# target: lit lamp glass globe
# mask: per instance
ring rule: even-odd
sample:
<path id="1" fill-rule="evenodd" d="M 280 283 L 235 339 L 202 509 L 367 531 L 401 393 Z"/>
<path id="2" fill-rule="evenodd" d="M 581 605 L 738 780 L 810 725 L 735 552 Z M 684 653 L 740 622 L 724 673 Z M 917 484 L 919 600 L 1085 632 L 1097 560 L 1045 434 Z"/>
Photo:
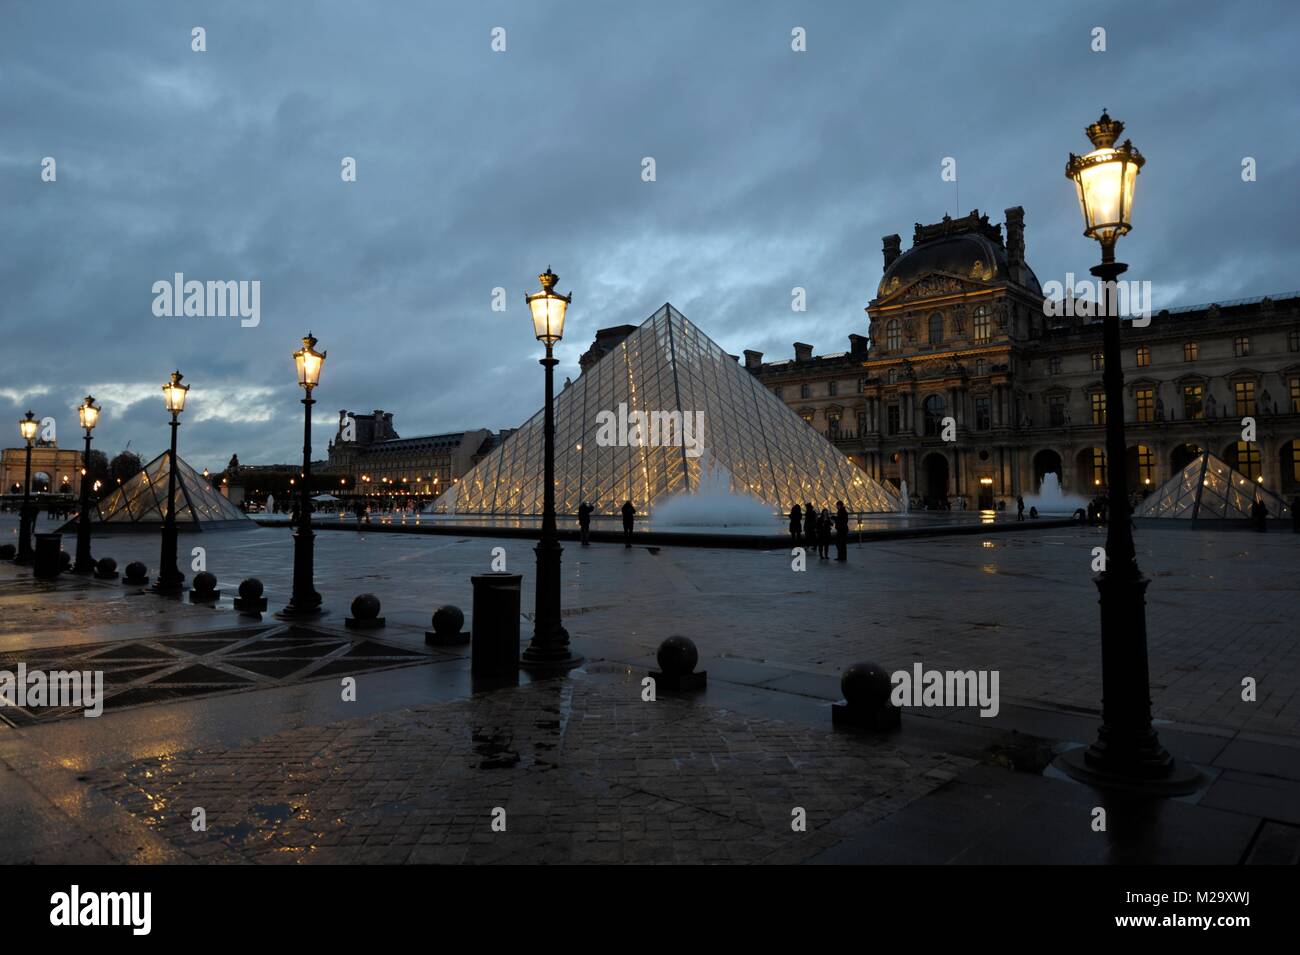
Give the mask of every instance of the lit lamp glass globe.
<path id="1" fill-rule="evenodd" d="M 538 277 L 543 290 L 525 297 L 532 316 L 536 338 L 544 343 L 549 347 L 562 339 L 567 305 L 571 303 L 572 295 L 565 296 L 553 290 L 559 278 L 549 268 Z"/>
<path id="2" fill-rule="evenodd" d="M 25 417 L 19 421 L 20 436 L 29 444 L 32 443 L 36 437 L 39 429 L 39 423 L 34 417 L 33 412 L 28 411 Z"/>
<path id="3" fill-rule="evenodd" d="M 1086 132 L 1095 149 L 1081 157 L 1071 153 L 1066 168 L 1066 176 L 1074 181 L 1085 225 L 1084 234 L 1100 242 L 1107 256 L 1111 255 L 1117 238 L 1131 230 L 1131 214 L 1137 176 L 1145 160 L 1129 140 L 1114 146 L 1124 128 L 1124 123 L 1111 119 L 1104 110 L 1098 121 L 1087 127 Z"/>
<path id="4" fill-rule="evenodd" d="M 297 369 L 299 385 L 309 392 L 318 385 L 326 353 L 314 350 L 318 341 L 310 332 L 302 339 L 303 347 L 299 350 L 294 352 L 293 356 Z"/>
<path id="5" fill-rule="evenodd" d="M 166 408 L 174 417 L 179 415 L 183 410 L 190 385 L 182 384 L 183 376 L 178 370 L 173 372 L 169 381 L 162 386 Z"/>
<path id="6" fill-rule="evenodd" d="M 78 408 L 79 419 L 81 425 L 88 433 L 93 430 L 97 423 L 101 408 L 95 402 L 93 396 L 87 396 Z"/>

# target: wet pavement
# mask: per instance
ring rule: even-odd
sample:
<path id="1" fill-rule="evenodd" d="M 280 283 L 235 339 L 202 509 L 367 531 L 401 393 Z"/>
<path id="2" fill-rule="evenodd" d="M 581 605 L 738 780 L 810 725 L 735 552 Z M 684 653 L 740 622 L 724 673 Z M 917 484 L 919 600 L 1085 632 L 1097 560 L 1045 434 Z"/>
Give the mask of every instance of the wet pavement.
<path id="1" fill-rule="evenodd" d="M 1140 533 L 1139 558 L 1147 574 L 1153 705 L 1165 745 L 1206 770 L 1208 783 L 1194 796 L 1152 806 L 1107 800 L 1042 768 L 1057 749 L 1092 740 L 1100 692 L 1095 590 L 1088 563 L 1104 532 L 1075 526 L 1015 535 L 866 543 L 844 564 L 816 561 L 796 572 L 789 552 L 565 545 L 565 622 L 586 665 L 567 677 L 487 690 L 471 681 L 466 648 L 426 648 L 430 612 L 444 602 L 470 609 L 469 575 L 489 570 L 495 547 L 524 579 L 523 610 L 531 610 L 532 551 L 526 541 L 322 531 L 317 538 L 317 579 L 329 614 L 303 632 L 235 614 L 229 600 L 245 575 L 264 580 L 272 611 L 287 601 L 292 541 L 281 527 L 182 536 L 182 556 L 198 545 L 225 595 L 215 609 L 140 593 L 119 583 L 70 578 L 35 584 L 26 569 L 0 563 L 0 669 L 39 660 L 104 669 L 111 694 L 102 717 L 6 710 L 0 737 L 0 856 L 5 861 L 677 861 L 1089 861 L 1293 861 L 1300 848 L 1300 655 L 1294 618 L 1300 595 L 1300 536 L 1235 532 Z M 999 669 L 1003 704 L 992 720 L 969 710 L 908 710 L 901 733 L 883 736 L 831 729 L 829 712 L 843 667 L 862 658 L 902 668 Z M 711 683 L 704 693 L 642 702 L 640 686 L 660 639 L 675 632 L 695 639 Z M 96 538 L 95 554 L 156 565 L 158 539 L 151 535 Z M 368 591 L 380 596 L 388 627 L 360 634 L 342 627 L 352 596 Z M 1103 804 L 1117 821 L 1109 834 L 1092 832 L 1090 809 Z M 1241 700 L 1242 678 L 1257 681 L 1257 701 Z M 342 678 L 356 680 L 356 700 L 343 700 Z M 505 832 L 493 830 L 494 809 L 505 810 Z M 208 830 L 190 825 L 201 806 Z M 807 830 L 791 829 L 799 809 Z"/>

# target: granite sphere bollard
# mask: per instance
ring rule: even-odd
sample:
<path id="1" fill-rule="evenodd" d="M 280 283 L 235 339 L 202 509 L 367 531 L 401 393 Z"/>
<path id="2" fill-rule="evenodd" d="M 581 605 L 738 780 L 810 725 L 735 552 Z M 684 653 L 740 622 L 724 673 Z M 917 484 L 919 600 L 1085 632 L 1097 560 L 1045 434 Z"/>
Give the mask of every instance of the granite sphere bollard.
<path id="1" fill-rule="evenodd" d="M 99 579 L 116 579 L 118 576 L 116 560 L 110 557 L 104 557 L 97 560 L 95 564 L 94 576 Z"/>
<path id="2" fill-rule="evenodd" d="M 143 562 L 137 561 L 132 561 L 127 564 L 124 572 L 123 583 L 130 586 L 144 585 L 148 583 L 148 571 L 147 567 Z"/>
<path id="3" fill-rule="evenodd" d="M 685 674 L 693 672 L 699 660 L 698 649 L 693 641 L 683 636 L 674 635 L 667 638 L 661 642 L 657 652 L 656 658 L 662 672 L 673 674 Z"/>
<path id="4" fill-rule="evenodd" d="M 238 590 L 239 596 L 233 600 L 235 609 L 243 613 L 256 614 L 266 611 L 268 604 L 267 599 L 264 595 L 264 585 L 258 578 L 246 578 L 240 583 Z"/>
<path id="5" fill-rule="evenodd" d="M 701 690 L 707 686 L 707 671 L 694 672 L 699 660 L 699 652 L 694 642 L 685 636 L 672 635 L 662 641 L 655 656 L 660 669 L 649 673 L 657 688 L 678 692 Z"/>
<path id="6" fill-rule="evenodd" d="M 216 589 L 217 579 L 212 573 L 205 571 L 199 573 L 194 577 L 190 596 L 191 603 L 212 603 L 220 599 L 220 591 Z"/>
<path id="7" fill-rule="evenodd" d="M 465 618 L 462 610 L 454 605 L 443 605 L 434 611 L 431 622 L 433 629 L 425 632 L 426 643 L 434 645 L 451 645 L 468 643 L 471 635 L 463 630 Z"/>
<path id="8" fill-rule="evenodd" d="M 0 560 L 4 560 L 11 561 L 15 559 L 16 555 L 16 547 L 11 544 L 0 545 Z"/>
<path id="9" fill-rule="evenodd" d="M 351 605 L 351 616 L 345 618 L 345 626 L 352 629 L 375 629 L 385 626 L 385 618 L 380 616 L 381 603 L 378 597 L 371 593 L 363 593 L 354 598 Z"/>
<path id="10" fill-rule="evenodd" d="M 840 687 L 845 700 L 832 705 L 832 723 L 838 725 L 849 725 L 878 730 L 894 730 L 901 726 L 901 710 L 890 702 L 892 679 L 890 672 L 881 666 L 871 662 L 860 662 L 850 665 L 842 675 Z"/>

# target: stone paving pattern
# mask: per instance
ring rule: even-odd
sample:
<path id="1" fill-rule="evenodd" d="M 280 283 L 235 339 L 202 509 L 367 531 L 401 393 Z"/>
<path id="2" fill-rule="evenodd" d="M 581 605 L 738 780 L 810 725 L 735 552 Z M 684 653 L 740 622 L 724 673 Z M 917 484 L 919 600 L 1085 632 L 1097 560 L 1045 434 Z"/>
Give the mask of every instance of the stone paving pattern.
<path id="1" fill-rule="evenodd" d="M 340 705 L 334 681 L 271 681 L 242 692 L 110 711 L 99 720 L 67 719 L 0 731 L 0 832 L 4 861 L 773 862 L 913 859 L 917 836 L 945 826 L 940 798 L 976 770 L 996 773 L 956 791 L 985 794 L 998 778 L 1039 787 L 1004 804 L 1034 806 L 1036 862 L 1056 844 L 1095 861 L 1149 861 L 1146 842 L 1107 854 L 1049 834 L 1077 822 L 1079 787 L 1042 779 L 1033 759 L 995 755 L 1017 726 L 1050 740 L 1090 740 L 1101 695 L 1096 593 L 1088 563 L 1104 531 L 1069 527 L 1015 535 L 878 542 L 850 548 L 848 564 L 811 560 L 806 572 L 792 572 L 789 552 L 565 545 L 565 622 L 587 665 L 565 678 L 471 695 L 463 650 L 433 654 L 431 663 L 361 675 L 366 716 Z M 1300 848 L 1300 703 L 1296 702 L 1300 535 L 1180 530 L 1139 534 L 1139 559 L 1147 575 L 1153 707 L 1163 734 L 1215 774 L 1202 805 L 1163 816 L 1190 828 L 1152 845 L 1167 853 L 1198 845 L 1201 862 L 1287 857 Z M 389 624 L 372 639 L 422 652 L 431 609 L 449 601 L 470 610 L 469 575 L 486 571 L 496 545 L 524 577 L 523 609 L 531 610 L 533 554 L 525 542 L 322 532 L 317 539 L 318 583 L 336 633 L 353 595 L 378 593 Z M 250 623 L 228 607 L 202 608 L 83 578 L 33 585 L 22 569 L 0 564 L 0 650 L 6 660 L 55 658 L 73 645 L 164 639 Z M 862 658 L 897 668 L 999 669 L 1003 712 L 991 721 L 952 711 L 912 716 L 900 737 L 866 738 L 830 729 L 826 708 L 845 666 Z M 264 579 L 273 610 L 288 598 L 290 539 L 281 528 L 183 538 L 182 554 L 201 542 L 227 596 L 250 574 Z M 641 703 L 639 681 L 664 635 L 691 635 L 713 675 L 706 695 Z M 966 837 L 979 826 L 979 811 L 947 843 L 923 837 L 937 861 L 1013 857 Z M 157 539 L 149 536 L 96 539 L 95 552 L 156 561 Z M 1258 703 L 1239 700 L 1244 676 L 1258 679 Z M 492 833 L 490 813 L 498 805 L 507 809 L 507 832 Z M 808 832 L 789 829 L 794 806 L 808 810 Z M 208 811 L 208 832 L 189 828 L 194 805 Z"/>
<path id="2" fill-rule="evenodd" d="M 231 862 L 417 863 L 568 862 L 800 862 L 953 779 L 974 761 L 840 734 L 810 731 L 669 698 L 643 704 L 639 684 L 576 674 L 567 681 L 546 681 L 463 701 L 391 712 L 376 720 L 353 720 L 282 734 L 240 748 L 172 754 L 89 775 L 87 779 L 197 860 Z M 193 832 L 191 810 L 198 805 L 207 811 L 207 832 Z M 793 807 L 807 810 L 807 832 L 794 832 L 791 825 Z M 506 832 L 490 830 L 493 808 L 506 808 Z"/>

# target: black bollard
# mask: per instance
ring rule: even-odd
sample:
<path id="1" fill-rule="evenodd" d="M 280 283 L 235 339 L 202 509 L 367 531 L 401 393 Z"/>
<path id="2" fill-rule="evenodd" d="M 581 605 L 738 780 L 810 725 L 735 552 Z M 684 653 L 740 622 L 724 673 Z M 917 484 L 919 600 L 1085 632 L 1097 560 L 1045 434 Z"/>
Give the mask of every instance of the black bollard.
<path id="1" fill-rule="evenodd" d="M 867 661 L 851 665 L 842 675 L 841 686 L 845 699 L 832 705 L 832 721 L 834 725 L 847 725 L 882 731 L 898 729 L 901 725 L 901 710 L 890 702 L 892 680 L 889 672 L 879 665 Z"/>
<path id="2" fill-rule="evenodd" d="M 457 645 L 469 642 L 470 634 L 463 631 L 464 613 L 455 605 L 443 605 L 432 614 L 432 630 L 425 632 L 426 645 Z"/>
<path id="3" fill-rule="evenodd" d="M 385 626 L 385 618 L 378 615 L 382 605 L 376 595 L 368 593 L 356 596 L 351 605 L 351 616 L 345 617 L 345 626 L 350 629 L 377 629 Z"/>
<path id="4" fill-rule="evenodd" d="M 239 596 L 234 599 L 234 608 L 242 613 L 249 614 L 259 614 L 266 611 L 268 605 L 267 598 L 263 596 L 264 587 L 261 581 L 256 578 L 246 578 L 239 586 L 238 590 Z"/>
<path id="5" fill-rule="evenodd" d="M 684 636 L 673 635 L 661 642 L 656 658 L 661 670 L 650 672 L 650 676 L 655 682 L 657 688 L 677 692 L 695 691 L 705 689 L 707 682 L 707 671 L 693 672 L 699 660 L 698 650 L 693 641 Z"/>

